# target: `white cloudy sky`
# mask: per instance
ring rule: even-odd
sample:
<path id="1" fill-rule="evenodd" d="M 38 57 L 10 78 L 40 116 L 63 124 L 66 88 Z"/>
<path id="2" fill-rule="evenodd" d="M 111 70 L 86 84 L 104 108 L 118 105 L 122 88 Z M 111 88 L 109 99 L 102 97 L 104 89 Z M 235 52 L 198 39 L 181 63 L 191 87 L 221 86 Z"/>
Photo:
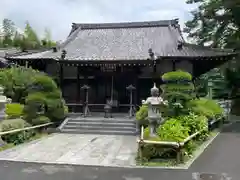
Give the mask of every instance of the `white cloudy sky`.
<path id="1" fill-rule="evenodd" d="M 56 40 L 64 40 L 70 31 L 71 25 L 72 22 L 83 23 L 115 22 L 130 21 L 134 21 L 157 20 L 179 18 L 180 20 L 181 26 L 183 26 L 184 22 L 191 17 L 189 11 L 196 7 L 186 4 L 184 0 L 0 0 L 0 22 L 4 18 L 8 18 L 14 21 L 17 26 L 23 29 L 27 19 L 33 27 L 39 34 L 43 34 L 44 28 L 46 27 L 50 29 L 52 33 L 52 37 Z"/>

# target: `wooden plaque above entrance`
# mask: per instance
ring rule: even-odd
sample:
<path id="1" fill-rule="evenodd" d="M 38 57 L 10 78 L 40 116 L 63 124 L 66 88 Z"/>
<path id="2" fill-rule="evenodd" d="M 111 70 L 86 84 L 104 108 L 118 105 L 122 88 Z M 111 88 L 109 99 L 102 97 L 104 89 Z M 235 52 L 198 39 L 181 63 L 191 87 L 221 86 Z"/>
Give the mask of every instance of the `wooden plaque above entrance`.
<path id="1" fill-rule="evenodd" d="M 100 68 L 102 72 L 115 72 L 117 68 L 116 69 L 116 64 L 105 64 L 100 66 L 102 67 Z"/>

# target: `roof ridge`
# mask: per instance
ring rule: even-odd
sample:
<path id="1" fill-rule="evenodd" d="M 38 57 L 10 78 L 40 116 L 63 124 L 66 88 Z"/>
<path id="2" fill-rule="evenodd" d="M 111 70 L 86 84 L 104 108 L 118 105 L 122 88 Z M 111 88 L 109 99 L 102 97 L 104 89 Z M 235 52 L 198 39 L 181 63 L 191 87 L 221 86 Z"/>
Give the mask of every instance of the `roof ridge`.
<path id="1" fill-rule="evenodd" d="M 152 21 L 148 21 L 130 22 L 125 22 L 107 23 L 73 23 L 72 25 L 75 30 L 78 28 L 85 29 L 107 29 L 124 28 L 134 28 L 151 27 L 157 27 L 166 26 L 166 27 L 170 25 L 174 26 L 174 25 L 178 24 L 178 19 L 174 19 L 170 20 L 166 20 Z"/>
<path id="2" fill-rule="evenodd" d="M 67 38 L 63 43 L 59 45 L 59 48 L 65 48 L 67 44 L 68 44 L 76 38 L 78 34 L 81 29 L 82 28 L 79 28 L 75 29 L 73 28 L 75 27 L 71 28 L 75 30 L 72 30 L 68 37 Z"/>

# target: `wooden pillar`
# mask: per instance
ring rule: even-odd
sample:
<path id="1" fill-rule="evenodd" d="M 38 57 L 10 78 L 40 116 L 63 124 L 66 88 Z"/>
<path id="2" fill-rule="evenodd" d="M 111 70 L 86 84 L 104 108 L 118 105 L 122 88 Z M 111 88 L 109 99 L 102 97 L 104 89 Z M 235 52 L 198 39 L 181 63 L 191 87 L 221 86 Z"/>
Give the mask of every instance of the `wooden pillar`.
<path id="1" fill-rule="evenodd" d="M 25 68 L 28 68 L 29 67 L 29 63 L 27 59 L 25 62 Z"/>
<path id="2" fill-rule="evenodd" d="M 77 88 L 76 86 L 77 90 L 76 93 L 77 91 L 77 102 L 80 102 L 80 92 L 81 94 L 80 87 L 81 89 L 80 85 L 81 87 L 80 80 L 80 70 L 81 70 L 80 66 L 77 66 Z"/>
<path id="3" fill-rule="evenodd" d="M 138 86 L 139 81 L 138 77 L 139 73 L 139 67 L 136 67 L 134 79 L 134 85 L 136 89 L 135 90 L 134 95 L 135 93 L 134 98 L 134 104 L 139 104 L 139 84 Z"/>
<path id="4" fill-rule="evenodd" d="M 174 60 L 172 60 L 172 71 L 176 71 L 176 61 Z"/>
<path id="5" fill-rule="evenodd" d="M 88 79 L 88 77 L 84 71 L 83 82 L 82 87 L 84 85 L 88 85 L 89 87 L 88 82 L 87 77 Z M 84 100 L 83 98 L 84 101 L 82 102 L 86 102 L 86 96 L 84 94 Z M 84 92 L 83 90 L 82 92 Z M 88 100 L 89 100 L 89 99 L 88 98 Z"/>
<path id="6" fill-rule="evenodd" d="M 59 82 L 61 90 L 62 90 L 62 94 L 64 97 L 64 87 L 63 82 L 64 84 L 63 70 L 63 64 L 60 63 L 60 67 L 59 76 L 60 82 Z"/>

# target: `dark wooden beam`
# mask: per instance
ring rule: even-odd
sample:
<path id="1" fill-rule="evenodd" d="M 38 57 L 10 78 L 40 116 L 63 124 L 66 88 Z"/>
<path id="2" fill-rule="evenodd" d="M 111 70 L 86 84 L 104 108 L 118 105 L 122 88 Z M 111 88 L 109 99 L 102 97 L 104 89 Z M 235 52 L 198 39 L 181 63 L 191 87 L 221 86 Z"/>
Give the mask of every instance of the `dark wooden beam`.
<path id="1" fill-rule="evenodd" d="M 77 101 L 80 102 L 80 92 L 81 94 L 80 87 L 81 89 L 80 85 L 81 87 L 80 80 L 80 76 L 81 74 L 80 73 L 81 69 L 78 65 L 77 70 L 77 92 L 76 90 L 77 94 Z"/>
<path id="2" fill-rule="evenodd" d="M 176 61 L 174 60 L 172 60 L 172 71 L 176 71 Z"/>
<path id="3" fill-rule="evenodd" d="M 60 83 L 60 87 L 62 91 L 63 96 L 64 95 L 64 91 L 63 78 L 63 64 L 60 64 L 59 74 L 59 78 L 60 82 L 58 83 Z"/>

